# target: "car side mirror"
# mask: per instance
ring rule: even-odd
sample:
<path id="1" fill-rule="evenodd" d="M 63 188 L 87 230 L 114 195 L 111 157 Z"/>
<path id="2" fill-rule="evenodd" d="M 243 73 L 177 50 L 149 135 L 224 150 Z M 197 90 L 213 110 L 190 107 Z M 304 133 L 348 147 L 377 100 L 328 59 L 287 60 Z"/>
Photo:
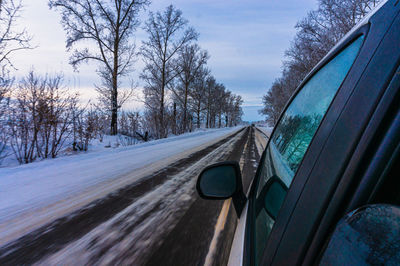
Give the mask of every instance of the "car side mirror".
<path id="1" fill-rule="evenodd" d="M 400 265 L 400 208 L 395 206 L 383 204 L 378 204 L 374 205 L 367 205 L 351 212 L 339 221 L 321 258 L 319 265 Z"/>
<path id="2" fill-rule="evenodd" d="M 205 199 L 222 200 L 227 199 L 232 197 L 232 200 L 236 211 L 239 218 L 247 199 L 243 192 L 242 180 L 240 168 L 239 164 L 235 161 L 225 161 L 227 162 L 216 163 L 205 168 L 200 174 L 198 178 L 196 188 L 200 197 Z"/>
<path id="3" fill-rule="evenodd" d="M 282 205 L 288 190 L 288 188 L 283 182 L 280 178 L 274 175 L 270 178 L 264 186 L 257 198 L 264 199 L 257 202 L 256 209 L 256 215 L 263 209 L 265 210 L 270 217 L 274 220 L 276 220 L 276 218 Z"/>

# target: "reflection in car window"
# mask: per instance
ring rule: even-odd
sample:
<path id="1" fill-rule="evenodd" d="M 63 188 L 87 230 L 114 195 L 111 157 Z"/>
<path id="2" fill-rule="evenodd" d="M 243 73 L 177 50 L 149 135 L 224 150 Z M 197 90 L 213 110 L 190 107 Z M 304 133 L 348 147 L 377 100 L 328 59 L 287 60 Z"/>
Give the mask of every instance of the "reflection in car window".
<path id="1" fill-rule="evenodd" d="M 356 57 L 363 41 L 362 35 L 348 46 L 320 70 L 307 82 L 288 107 L 276 128 L 269 144 L 267 148 L 256 190 L 256 205 L 265 202 L 263 193 L 260 194 L 268 180 L 273 176 L 280 178 L 287 187 L 289 187 L 296 172 L 317 129 L 333 98 L 344 79 Z M 258 262 L 266 243 L 267 238 L 273 226 L 274 221 L 266 212 L 263 208 L 258 208 L 258 213 L 255 214 L 255 240 L 256 262 Z"/>

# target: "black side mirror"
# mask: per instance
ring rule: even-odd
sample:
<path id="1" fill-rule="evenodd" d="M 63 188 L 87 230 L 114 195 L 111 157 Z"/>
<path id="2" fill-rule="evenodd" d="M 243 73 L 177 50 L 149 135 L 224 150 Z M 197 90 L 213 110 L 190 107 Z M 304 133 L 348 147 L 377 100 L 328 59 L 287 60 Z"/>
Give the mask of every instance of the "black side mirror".
<path id="1" fill-rule="evenodd" d="M 217 163 L 209 166 L 204 169 L 200 174 L 198 178 L 196 188 L 200 196 L 205 199 L 221 200 L 231 198 L 232 196 L 233 204 L 239 217 L 247 199 L 243 192 L 242 179 L 239 164 L 235 161 L 227 161 L 225 162 Z"/>
<path id="2" fill-rule="evenodd" d="M 400 265 L 400 208 L 395 206 L 383 204 L 368 205 L 351 212 L 339 221 L 323 254 L 319 265 Z"/>
<path id="3" fill-rule="evenodd" d="M 288 188 L 281 179 L 274 175 L 267 182 L 264 186 L 259 195 L 258 198 L 263 199 L 256 202 L 256 211 L 257 216 L 263 208 L 271 218 L 275 220 L 286 196 Z"/>

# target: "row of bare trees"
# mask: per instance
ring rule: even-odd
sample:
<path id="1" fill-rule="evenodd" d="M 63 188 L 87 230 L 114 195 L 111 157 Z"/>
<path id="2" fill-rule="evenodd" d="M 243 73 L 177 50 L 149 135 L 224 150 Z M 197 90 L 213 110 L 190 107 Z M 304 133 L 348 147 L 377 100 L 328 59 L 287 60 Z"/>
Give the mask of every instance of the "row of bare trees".
<path id="1" fill-rule="evenodd" d="M 131 96 L 133 87 L 127 89 L 121 85 L 121 78 L 128 76 L 133 71 L 133 64 L 137 55 L 133 36 L 140 23 L 138 19 L 139 14 L 150 2 L 147 0 L 117 0 L 113 1 L 97 0 L 88 0 L 84 1 L 76 0 L 49 0 L 49 6 L 60 11 L 62 17 L 61 23 L 67 35 L 66 46 L 68 51 L 72 52 L 70 59 L 70 64 L 77 69 L 81 63 L 92 61 L 99 64 L 97 71 L 101 81 L 100 85 L 96 86 L 99 93 L 99 98 L 105 109 L 111 113 L 110 131 L 112 135 L 117 135 L 118 111 L 124 102 Z M 86 44 L 90 42 L 91 46 Z"/>
<path id="2" fill-rule="evenodd" d="M 241 108 L 242 100 L 240 96 L 233 95 L 221 84 L 217 83 L 206 66 L 209 56 L 207 51 L 201 49 L 199 45 L 195 43 L 199 35 L 193 28 L 188 25 L 188 21 L 182 17 L 181 11 L 170 4 L 164 12 L 151 13 L 145 25 L 145 29 L 149 36 L 148 40 L 143 42 L 141 53 L 145 66 L 140 78 L 145 82 L 144 91 L 146 111 L 146 117 L 151 123 L 151 132 L 157 138 L 165 138 L 169 133 L 180 134 L 192 130 L 195 124 L 198 129 L 203 121 L 206 127 L 216 127 L 215 121 L 218 117 L 218 127 L 222 127 L 222 116 L 225 117 L 225 126 L 237 124 L 241 118 L 242 112 Z"/>
<path id="3" fill-rule="evenodd" d="M 182 12 L 172 6 L 168 6 L 164 12 L 151 13 L 144 27 L 149 36 L 148 40 L 143 42 L 139 53 L 136 52 L 136 46 L 133 40 L 134 34 L 140 23 L 138 14 L 151 3 L 147 0 L 121 0 L 111 1 L 89 0 L 85 1 L 71 0 L 49 0 L 49 6 L 58 10 L 62 16 L 61 23 L 67 34 L 66 47 L 72 52 L 69 63 L 77 69 L 82 62 L 94 61 L 99 63 L 98 73 L 101 79 L 101 85 L 96 86 L 104 109 L 111 113 L 110 131 L 113 136 L 118 133 L 118 113 L 124 102 L 130 97 L 137 83 L 131 81 L 128 87 L 121 85 L 121 78 L 129 77 L 133 70 L 134 61 L 139 57 L 143 58 L 145 65 L 141 78 L 145 84 L 144 93 L 147 116 L 154 122 L 152 133 L 157 138 L 165 138 L 170 132 L 177 133 L 175 125 L 170 131 L 168 114 L 169 102 L 174 95 L 177 105 L 183 105 L 179 133 L 186 132 L 190 127 L 190 115 L 189 104 L 190 92 L 195 86 L 199 77 L 208 75 L 205 65 L 209 57 L 207 52 L 202 50 L 194 41 L 198 39 L 198 34 L 193 28 L 188 26 L 188 21 L 182 17 Z M 92 46 L 80 45 L 92 41 Z M 175 116 L 174 124 L 179 123 Z"/>
<path id="4" fill-rule="evenodd" d="M 235 126 L 241 122 L 242 110 L 241 106 L 243 101 L 240 95 L 236 95 L 227 90 L 223 84 L 217 83 L 214 77 L 205 75 L 203 72 L 202 76 L 196 78 L 194 84 L 186 90 L 183 86 L 166 91 L 170 97 L 166 97 L 165 104 L 163 111 L 163 124 L 161 124 L 160 118 L 161 114 L 157 100 L 161 98 L 159 94 L 157 98 L 146 98 L 147 104 L 147 108 L 144 115 L 147 122 L 149 132 L 156 138 L 166 137 L 161 134 L 181 134 L 202 126 L 209 128 Z M 148 104 L 153 103 L 154 105 Z"/>
<path id="5" fill-rule="evenodd" d="M 1 111 L 0 116 L 1 126 L 0 130 L 2 149 L 0 153 L 2 157 L 9 155 L 3 153 L 6 147 L 9 147 L 19 163 L 29 163 L 34 161 L 39 158 L 55 158 L 65 146 L 67 140 L 71 140 L 83 147 L 86 139 L 91 137 L 86 136 L 88 131 L 91 131 L 90 126 L 86 121 L 82 121 L 82 117 L 86 115 L 83 109 L 78 107 L 78 95 L 70 93 L 63 85 L 63 79 L 62 75 L 47 76 L 41 77 L 32 71 L 17 84 L 2 88 Z"/>
<path id="6" fill-rule="evenodd" d="M 152 124 L 148 125 L 154 138 L 165 138 L 170 133 L 178 134 L 191 130 L 193 121 L 193 101 L 197 101 L 197 118 L 196 122 L 199 127 L 205 99 L 206 81 L 210 74 L 206 66 L 209 55 L 195 43 L 199 35 L 182 16 L 182 12 L 171 5 L 162 12 L 151 13 L 143 28 L 148 33 L 148 39 L 142 43 L 140 50 L 136 53 L 136 47 L 133 41 L 134 34 L 139 25 L 139 13 L 149 5 L 149 0 L 117 0 L 113 1 L 99 0 L 80 1 L 76 0 L 49 0 L 49 6 L 58 10 L 62 16 L 61 23 L 67 34 L 66 47 L 72 53 L 69 63 L 77 69 L 82 62 L 94 61 L 99 63 L 98 73 L 102 81 L 100 85 L 96 86 L 103 109 L 111 114 L 110 127 L 110 134 L 115 135 L 118 131 L 118 113 L 124 102 L 131 96 L 137 83 L 131 81 L 128 87 L 121 84 L 121 79 L 129 77 L 133 70 L 134 61 L 138 58 L 142 58 L 145 65 L 140 77 L 144 84 L 144 103 L 146 107 L 146 116 Z M 236 112 L 237 117 L 233 117 L 232 106 L 228 107 L 231 97 L 238 97 L 231 95 L 222 97 L 227 101 L 220 105 L 220 110 L 216 111 L 221 117 L 223 113 L 231 120 L 240 120 L 241 111 Z M 93 43 L 92 47 L 85 45 L 88 41 Z M 235 103 L 242 103 L 239 97 Z"/>
<path id="7" fill-rule="evenodd" d="M 9 74 L 15 69 L 10 56 L 18 50 L 35 48 L 31 45 L 31 37 L 25 29 L 17 30 L 16 23 L 22 9 L 21 0 L 0 0 L 0 161 L 12 153 L 20 163 L 28 163 L 40 158 L 56 157 L 61 151 L 67 148 L 86 151 L 92 138 L 102 141 L 105 134 L 115 135 L 120 132 L 121 145 L 129 145 L 141 141 L 166 137 L 170 134 L 181 134 L 203 126 L 208 127 L 220 127 L 237 125 L 241 121 L 242 111 L 242 99 L 225 88 L 223 84 L 217 82 L 207 67 L 208 53 L 196 43 L 199 34 L 193 28 L 188 26 L 188 21 L 182 17 L 182 12 L 171 5 L 164 12 L 150 13 L 144 28 L 149 37 L 138 50 L 134 42 L 134 34 L 140 23 L 138 14 L 150 4 L 149 0 L 49 0 L 49 8 L 58 10 L 61 14 L 61 23 L 67 35 L 66 46 L 71 55 L 70 64 L 77 70 L 82 62 L 97 62 L 97 72 L 101 81 L 96 87 L 98 94 L 98 102 L 83 107 L 79 100 L 79 95 L 71 92 L 64 84 L 63 75 L 39 75 L 32 70 L 23 78 L 17 81 Z M 134 64 L 138 58 L 142 58 L 145 65 L 140 77 L 144 84 L 144 113 L 121 110 L 122 106 L 132 95 L 138 82 L 129 81 L 129 87 L 122 83 L 132 76 Z"/>
<path id="8" fill-rule="evenodd" d="M 297 32 L 290 47 L 285 53 L 286 58 L 283 62 L 283 68 L 281 76 L 275 80 L 266 95 L 263 96 L 264 108 L 259 112 L 267 117 L 267 121 L 272 127 L 276 123 L 286 103 L 299 84 L 312 69 L 329 51 L 333 46 L 373 8 L 381 1 L 375 0 L 319 0 L 317 9 L 310 12 L 301 20 L 296 25 Z"/>
<path id="9" fill-rule="evenodd" d="M 68 133 L 69 124 L 73 117 L 73 110 L 76 109 L 78 101 L 77 95 L 69 95 L 65 89 L 61 87 L 62 76 L 58 75 L 51 77 L 37 77 L 32 70 L 11 92 L 11 102 L 8 109 L 7 115 L 10 144 L 17 158 L 20 163 L 26 163 L 34 161 L 37 157 L 46 158 L 50 157 L 55 158 L 62 147 Z"/>
<path id="10" fill-rule="evenodd" d="M 14 155 L 17 161 L 21 164 L 29 163 L 38 159 L 53 158 L 57 157 L 61 151 L 86 151 L 91 140 L 95 138 L 102 142 L 105 134 L 109 134 L 109 122 L 112 118 L 108 112 L 104 112 L 95 105 L 88 105 L 84 108 L 79 102 L 79 95 L 70 92 L 68 88 L 64 86 L 62 74 L 41 76 L 32 71 L 27 76 L 23 78 L 16 84 L 11 84 L 1 87 L 0 96 L 0 163 L 5 157 Z M 141 115 L 137 112 L 123 111 L 119 117 L 120 130 L 125 136 L 121 141 L 123 145 L 135 144 L 137 139 L 142 139 L 141 132 L 143 123 Z"/>

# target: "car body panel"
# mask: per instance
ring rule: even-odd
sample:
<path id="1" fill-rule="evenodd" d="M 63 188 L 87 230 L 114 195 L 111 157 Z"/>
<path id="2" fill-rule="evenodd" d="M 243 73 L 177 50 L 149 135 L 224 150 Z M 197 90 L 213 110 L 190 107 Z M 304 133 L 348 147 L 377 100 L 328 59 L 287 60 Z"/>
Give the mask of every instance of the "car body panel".
<path id="1" fill-rule="evenodd" d="M 305 157 L 302 167 L 312 172 L 299 179 L 302 174 L 300 168 L 295 179 L 298 187 L 302 187 L 301 196 L 294 200 L 296 204 L 287 224 L 283 229 L 284 233 L 280 240 L 280 245 L 270 262 L 275 265 L 290 264 L 296 263 L 302 260 L 322 215 L 326 211 L 326 207 L 343 173 L 345 167 L 348 163 L 360 139 L 360 135 L 365 129 L 378 100 L 385 89 L 387 83 L 390 79 L 397 64 L 400 46 L 393 46 L 393 43 L 400 44 L 399 35 L 385 36 L 383 44 L 375 32 L 386 33 L 386 23 L 391 23 L 399 10 L 393 10 L 393 2 L 389 2 L 383 8 L 378 18 L 371 17 L 371 25 L 366 40 L 367 45 L 368 35 L 376 37 L 373 41 L 379 46 L 361 77 L 351 72 L 344 83 L 332 105 L 333 106 L 338 102 L 345 105 L 336 111 L 332 108 L 328 112 L 325 120 L 321 127 L 328 131 L 327 123 L 334 120 L 330 116 L 339 114 L 329 135 L 324 143 L 310 145 L 310 152 L 315 146 L 324 147 L 318 155 L 318 159 L 312 158 L 310 162 L 305 161 L 310 158 Z M 344 99 L 339 97 L 345 92 L 350 96 Z M 356 71 L 359 66 L 357 60 L 353 67 Z M 350 83 L 349 81 L 353 75 L 355 80 Z M 396 22 L 396 28 L 400 25 Z"/>
<path id="2" fill-rule="evenodd" d="M 248 200 L 242 212 L 237 225 L 230 253 L 228 264 L 228 266 L 239 266 L 244 265 L 243 260 L 244 259 L 245 241 L 246 226 L 248 209 Z"/>

